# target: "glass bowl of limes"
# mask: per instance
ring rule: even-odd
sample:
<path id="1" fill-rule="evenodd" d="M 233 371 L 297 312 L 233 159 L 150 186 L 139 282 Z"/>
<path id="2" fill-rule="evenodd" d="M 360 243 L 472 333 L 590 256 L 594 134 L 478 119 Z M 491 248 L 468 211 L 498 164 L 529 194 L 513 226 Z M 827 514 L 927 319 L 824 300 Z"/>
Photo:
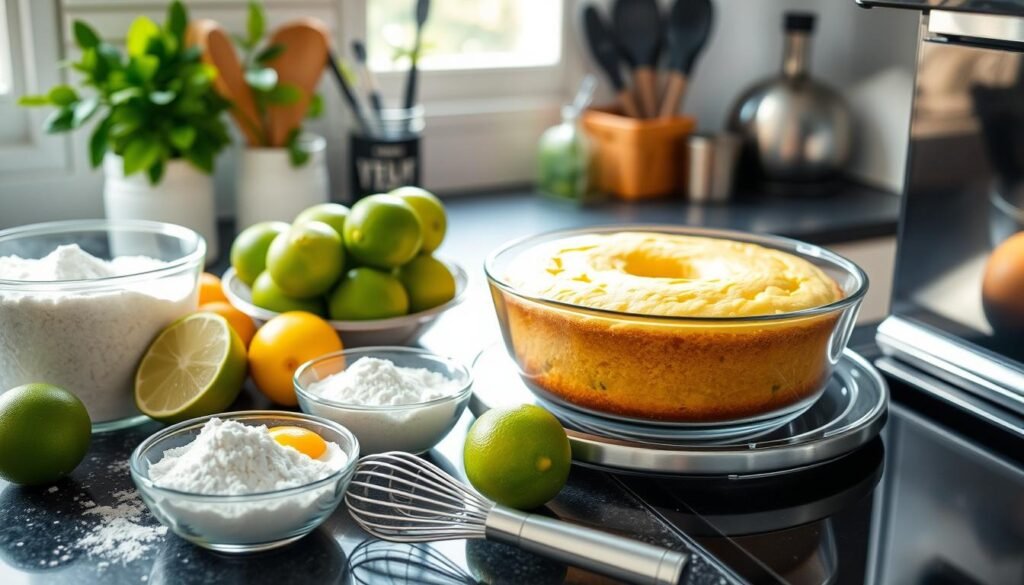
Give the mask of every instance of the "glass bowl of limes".
<path id="1" fill-rule="evenodd" d="M 356 202 L 351 208 L 335 203 L 319 204 L 301 212 L 291 224 L 277 221 L 250 225 L 238 235 L 231 247 L 231 267 L 222 280 L 225 295 L 234 306 L 254 319 L 259 325 L 286 311 L 306 311 L 328 319 L 347 347 L 413 344 L 443 313 L 461 303 L 469 279 L 462 268 L 435 255 L 446 234 L 447 217 L 440 199 L 418 187 L 403 187 L 386 194 L 371 195 Z"/>

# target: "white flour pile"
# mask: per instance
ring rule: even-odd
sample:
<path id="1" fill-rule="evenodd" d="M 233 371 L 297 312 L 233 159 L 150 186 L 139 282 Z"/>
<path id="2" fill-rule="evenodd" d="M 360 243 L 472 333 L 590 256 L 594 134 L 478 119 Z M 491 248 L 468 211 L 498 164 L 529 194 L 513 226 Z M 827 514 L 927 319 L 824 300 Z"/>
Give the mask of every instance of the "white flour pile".
<path id="1" fill-rule="evenodd" d="M 99 516 L 100 522 L 91 531 L 78 541 L 77 546 L 93 556 L 99 556 L 123 563 L 134 561 L 142 556 L 159 540 L 168 532 L 165 526 L 152 526 L 140 523 L 147 515 L 146 509 L 136 490 L 125 490 L 114 494 L 118 503 L 114 506 L 88 506 L 84 514 Z"/>
<path id="2" fill-rule="evenodd" d="M 143 256 L 119 257 L 107 261 L 94 257 L 75 245 L 59 247 L 42 259 L 26 259 L 15 256 L 0 257 L 0 279 L 37 282 L 45 281 L 96 280 L 95 289 L 66 292 L 36 291 L 0 292 L 0 392 L 23 384 L 43 381 L 61 386 L 73 392 L 83 401 L 94 423 L 119 419 L 137 414 L 132 394 L 135 369 L 151 341 L 166 325 L 195 308 L 196 298 L 194 275 L 189 274 L 159 280 L 120 284 L 116 281 L 106 284 L 99 280 L 163 268 L 167 263 Z"/>
<path id="3" fill-rule="evenodd" d="M 309 392 L 331 402 L 337 402 L 338 406 L 327 403 L 310 403 L 310 413 L 340 422 L 356 435 L 360 442 L 361 452 L 367 454 L 395 450 L 419 453 L 429 449 L 454 426 L 458 412 L 466 400 L 443 400 L 430 404 L 424 404 L 446 396 L 451 396 L 462 389 L 458 382 L 440 373 L 420 368 L 399 367 L 389 360 L 363 356 L 341 372 L 309 385 Z M 387 409 L 380 408 L 368 409 L 346 408 L 340 405 L 371 406 L 395 406 Z"/>
<path id="4" fill-rule="evenodd" d="M 399 367 L 389 360 L 369 357 L 362 357 L 341 372 L 309 385 L 309 391 L 326 399 L 348 404 L 374 406 L 385 405 L 405 405 L 430 401 L 451 394 L 455 382 L 440 373 L 420 368 Z"/>
<path id="5" fill-rule="evenodd" d="M 149 467 L 149 477 L 160 487 L 206 495 L 232 495 L 251 494 L 301 486 L 327 477 L 344 467 L 349 458 L 336 443 L 327 442 L 327 451 L 316 461 L 290 447 L 282 446 L 270 436 L 266 427 L 256 427 L 214 418 L 208 421 L 197 438 L 185 446 L 167 451 L 162 459 Z M 171 495 L 158 495 L 155 504 L 164 514 L 194 533 L 218 543 L 267 543 L 295 533 L 320 514 L 332 512 L 340 500 L 338 481 L 331 481 L 320 487 L 280 498 L 222 502 L 192 500 Z"/>
<path id="6" fill-rule="evenodd" d="M 265 426 L 250 426 L 235 422 L 213 418 L 206 423 L 197 438 L 187 445 L 166 451 L 162 459 L 149 468 L 149 477 L 157 486 L 187 492 L 208 495 L 239 495 L 274 491 L 308 484 L 324 478 L 344 466 L 348 458 L 336 443 L 328 442 L 326 452 L 318 459 L 313 459 L 292 448 L 283 446 L 273 439 Z"/>

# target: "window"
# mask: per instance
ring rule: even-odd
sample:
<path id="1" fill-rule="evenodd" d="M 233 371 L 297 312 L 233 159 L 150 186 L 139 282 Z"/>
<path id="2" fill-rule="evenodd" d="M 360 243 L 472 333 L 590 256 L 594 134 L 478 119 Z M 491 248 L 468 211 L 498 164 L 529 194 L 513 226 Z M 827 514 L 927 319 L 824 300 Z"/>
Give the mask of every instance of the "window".
<path id="1" fill-rule="evenodd" d="M 547 0 L 434 0 L 431 4 L 431 12 L 424 28 L 420 67 L 423 71 L 469 69 L 549 66 L 557 64 L 561 58 L 562 2 Z M 415 30 L 414 14 L 417 0 L 376 0 L 367 4 L 368 50 L 372 68 L 380 72 L 407 68 L 409 50 L 413 45 Z"/>
<path id="2" fill-rule="evenodd" d="M 12 46 L 10 42 L 7 19 L 7 8 L 5 0 L 0 0 L 0 96 L 6 95 L 11 93 L 13 88 L 13 75 L 11 58 Z"/>

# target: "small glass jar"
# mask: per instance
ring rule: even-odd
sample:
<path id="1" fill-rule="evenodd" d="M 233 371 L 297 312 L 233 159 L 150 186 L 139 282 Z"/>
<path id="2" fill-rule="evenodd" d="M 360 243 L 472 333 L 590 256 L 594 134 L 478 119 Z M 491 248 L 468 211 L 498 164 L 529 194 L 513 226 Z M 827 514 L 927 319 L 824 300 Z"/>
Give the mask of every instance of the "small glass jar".
<path id="1" fill-rule="evenodd" d="M 569 105 L 562 108 L 562 122 L 546 130 L 540 139 L 538 157 L 538 187 L 541 192 L 550 196 L 582 203 L 591 201 L 596 193 L 592 179 L 592 172 L 594 147 L 580 124 L 578 111 Z"/>
<path id="2" fill-rule="evenodd" d="M 425 125 L 423 107 L 419 105 L 410 108 L 383 109 L 378 112 L 370 112 L 351 135 L 349 152 L 350 162 L 351 196 L 353 201 L 375 193 L 385 193 L 399 187 L 411 185 L 419 186 L 421 178 L 421 162 L 420 145 L 422 133 Z"/>

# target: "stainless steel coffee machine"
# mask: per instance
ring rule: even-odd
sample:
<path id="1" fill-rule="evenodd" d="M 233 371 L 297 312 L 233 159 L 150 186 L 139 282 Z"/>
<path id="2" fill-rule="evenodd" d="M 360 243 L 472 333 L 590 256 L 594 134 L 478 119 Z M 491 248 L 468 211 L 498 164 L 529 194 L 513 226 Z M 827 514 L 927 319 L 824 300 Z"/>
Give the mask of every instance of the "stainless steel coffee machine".
<path id="1" fill-rule="evenodd" d="M 862 5 L 921 9 L 918 66 L 911 124 L 905 195 L 893 297 L 893 314 L 879 328 L 877 340 L 896 368 L 906 363 L 946 383 L 1024 415 L 1024 113 L 1024 1 L 1008 0 L 858 0 Z"/>

